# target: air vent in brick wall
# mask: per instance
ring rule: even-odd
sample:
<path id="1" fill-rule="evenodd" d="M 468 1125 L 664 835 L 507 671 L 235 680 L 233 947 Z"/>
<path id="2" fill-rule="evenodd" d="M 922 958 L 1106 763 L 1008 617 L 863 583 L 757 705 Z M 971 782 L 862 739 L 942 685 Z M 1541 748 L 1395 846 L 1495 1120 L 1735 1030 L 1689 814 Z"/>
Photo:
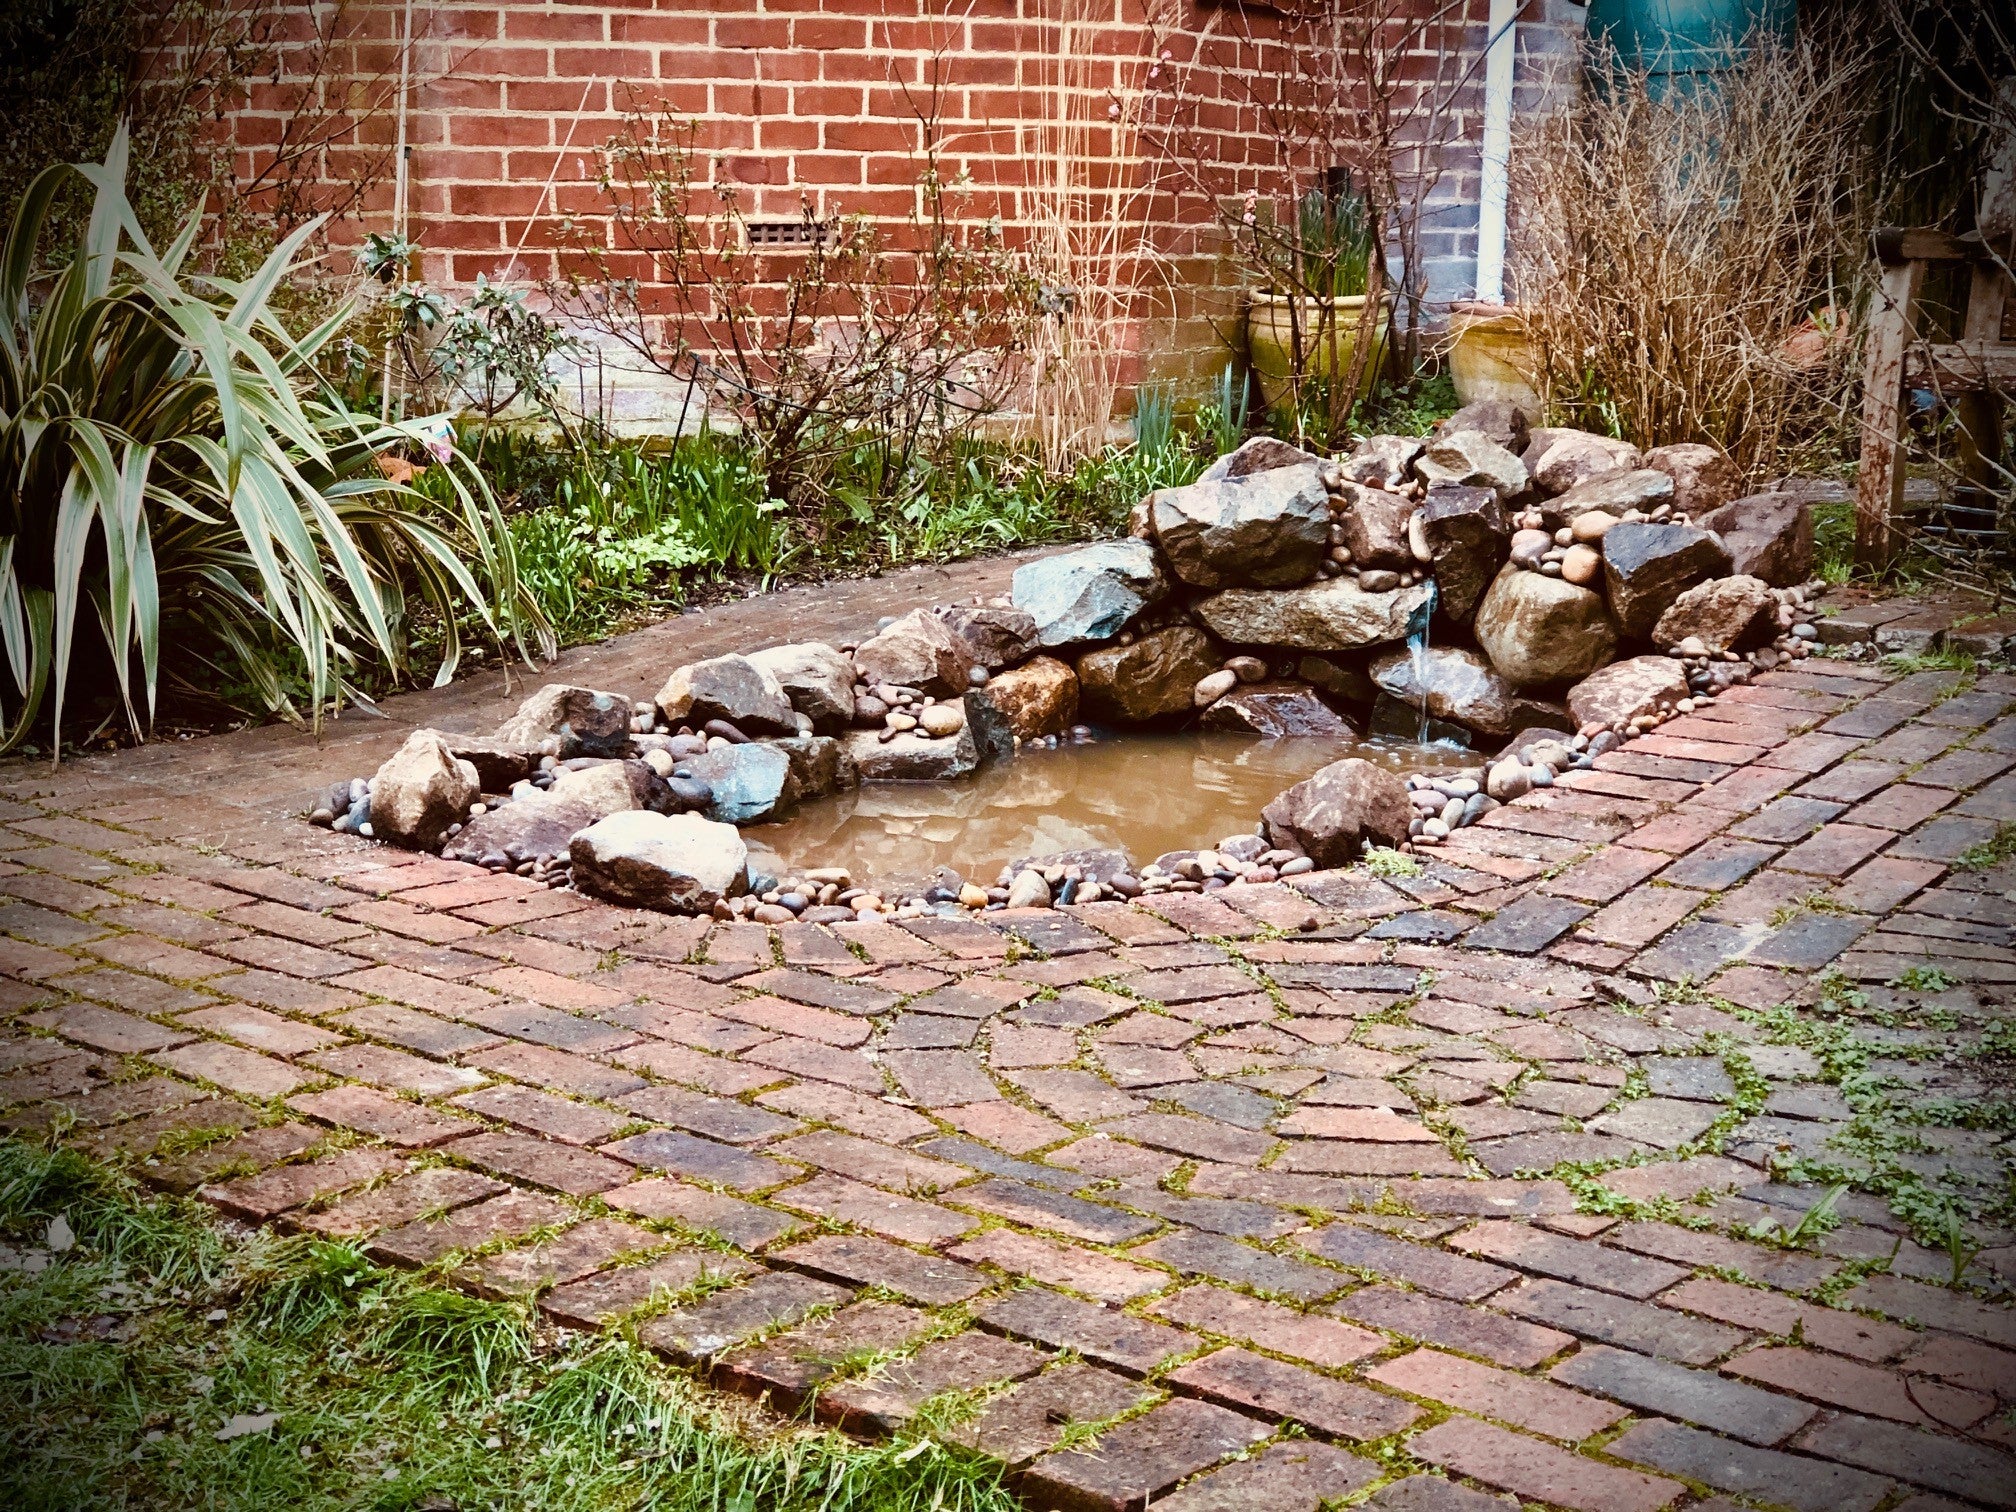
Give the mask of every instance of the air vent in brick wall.
<path id="1" fill-rule="evenodd" d="M 798 220 L 750 221 L 745 224 L 748 245 L 753 248 L 778 247 L 809 247 L 821 244 L 825 239 L 828 229 L 821 223 L 798 218 Z"/>

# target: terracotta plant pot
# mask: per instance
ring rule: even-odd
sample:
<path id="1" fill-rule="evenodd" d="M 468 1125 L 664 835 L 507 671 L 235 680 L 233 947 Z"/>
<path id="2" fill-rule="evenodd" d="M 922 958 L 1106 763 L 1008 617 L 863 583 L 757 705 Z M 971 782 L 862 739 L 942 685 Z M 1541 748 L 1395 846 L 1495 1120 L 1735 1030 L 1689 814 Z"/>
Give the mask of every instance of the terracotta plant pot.
<path id="1" fill-rule="evenodd" d="M 1512 306 L 1467 301 L 1451 306 L 1449 368 L 1459 402 L 1465 405 L 1489 401 L 1505 401 L 1516 405 L 1533 425 L 1543 424 L 1546 401 L 1540 389 L 1540 364 L 1523 319 Z"/>
<path id="2" fill-rule="evenodd" d="M 1344 296 L 1325 302 L 1314 298 L 1257 293 L 1250 295 L 1246 319 L 1249 363 L 1259 379 L 1264 400 L 1270 406 L 1289 395 L 1297 325 L 1306 359 L 1303 370 L 1306 376 L 1325 376 L 1331 371 L 1332 353 L 1327 321 L 1338 321 L 1335 357 L 1340 368 L 1349 371 L 1366 296 Z M 1365 366 L 1358 390 L 1364 395 L 1376 384 L 1383 364 L 1391 310 L 1390 299 L 1383 298 L 1374 331 L 1374 344 Z M 1291 303 L 1301 306 L 1291 316 Z"/>

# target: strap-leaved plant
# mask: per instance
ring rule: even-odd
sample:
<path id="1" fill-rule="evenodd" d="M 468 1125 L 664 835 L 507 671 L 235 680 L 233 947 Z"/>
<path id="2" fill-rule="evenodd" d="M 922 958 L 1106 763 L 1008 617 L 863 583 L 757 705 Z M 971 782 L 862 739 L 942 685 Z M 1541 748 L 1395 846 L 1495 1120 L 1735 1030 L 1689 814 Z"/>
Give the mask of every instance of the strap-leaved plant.
<path id="1" fill-rule="evenodd" d="M 519 576 L 509 531 L 479 474 L 457 457 L 440 501 L 386 479 L 376 461 L 386 451 L 420 452 L 424 421 L 387 424 L 350 411 L 316 375 L 312 359 L 349 318 L 342 308 L 300 339 L 284 329 L 271 303 L 319 221 L 298 228 L 245 280 L 185 271 L 201 227 L 200 208 L 165 252 L 151 246 L 126 195 L 127 138 L 122 128 L 102 164 L 59 165 L 36 177 L 19 203 L 0 258 L 0 701 L 0 752 L 21 744 L 51 696 L 56 750 L 80 636 L 101 636 L 128 724 L 143 735 L 153 717 L 164 649 L 250 688 L 272 712 L 315 721 L 354 690 L 351 676 L 368 661 L 395 675 L 407 672 L 412 606 L 425 606 L 441 637 L 437 685 L 453 676 L 462 651 L 458 622 L 469 619 L 523 655 L 552 648 L 551 630 Z M 89 222 L 65 261 L 44 267 L 40 247 L 57 196 L 78 180 L 93 197 Z"/>

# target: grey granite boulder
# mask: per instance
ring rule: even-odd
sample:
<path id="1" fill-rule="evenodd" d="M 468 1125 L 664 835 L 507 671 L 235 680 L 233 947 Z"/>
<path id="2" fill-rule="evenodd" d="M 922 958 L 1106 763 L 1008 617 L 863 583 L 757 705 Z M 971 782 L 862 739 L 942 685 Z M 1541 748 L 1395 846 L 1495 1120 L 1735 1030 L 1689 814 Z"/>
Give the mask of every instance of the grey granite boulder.
<path id="1" fill-rule="evenodd" d="M 1429 549 L 1437 591 L 1437 608 L 1452 621 L 1467 625 L 1490 583 L 1506 559 L 1511 531 L 1502 503 L 1493 489 L 1440 484 L 1432 488 L 1410 523 Z"/>
<path id="2" fill-rule="evenodd" d="M 1198 601 L 1196 615 L 1223 641 L 1234 644 L 1319 651 L 1336 651 L 1402 640 L 1416 614 L 1428 603 L 1431 591 L 1426 583 L 1370 593 L 1347 575 L 1287 591 L 1231 590 Z"/>
<path id="3" fill-rule="evenodd" d="M 582 804 L 555 797 L 548 791 L 527 790 L 470 821 L 442 852 L 447 859 L 488 866 L 495 869 L 514 868 L 527 861 L 543 861 L 568 854 L 571 836 L 596 822 L 600 816 Z"/>
<path id="4" fill-rule="evenodd" d="M 770 741 L 727 745 L 681 761 L 679 769 L 706 783 L 713 794 L 705 816 L 720 823 L 742 825 L 780 818 L 793 807 L 800 796 L 789 754 Z"/>
<path id="5" fill-rule="evenodd" d="M 1652 632 L 1652 643 L 1661 650 L 1672 650 L 1689 639 L 1700 641 L 1710 653 L 1747 650 L 1768 642 L 1777 630 L 1777 601 L 1768 584 L 1754 577 L 1738 575 L 1704 581 L 1682 593 L 1660 617 Z"/>
<path id="6" fill-rule="evenodd" d="M 946 781 L 965 777 L 978 769 L 982 758 L 970 720 L 955 735 L 939 738 L 926 737 L 914 731 L 895 734 L 884 740 L 885 731 L 855 731 L 845 737 L 845 746 L 864 783 L 891 781 Z"/>
<path id="7" fill-rule="evenodd" d="M 1682 662 L 1664 655 L 1626 658 L 1594 671 L 1567 692 L 1568 707 L 1578 727 L 1594 723 L 1613 727 L 1659 709 L 1668 708 L 1691 692 Z"/>
<path id="8" fill-rule="evenodd" d="M 1495 444 L 1517 455 L 1523 453 L 1530 441 L 1530 423 L 1524 411 L 1517 405 L 1505 400 L 1484 400 L 1465 405 L 1436 424 L 1433 431 L 1437 436 L 1462 431 L 1474 431 L 1484 435 Z"/>
<path id="9" fill-rule="evenodd" d="M 966 646 L 974 663 L 992 672 L 1021 663 L 1037 646 L 1037 626 L 1032 616 L 1013 607 L 951 605 L 938 608 L 937 614 L 947 626 Z"/>
<path id="10" fill-rule="evenodd" d="M 725 655 L 691 663 L 675 669 L 657 695 L 656 703 L 667 724 L 686 724 L 698 728 L 715 719 L 728 722 L 746 735 L 796 734 L 798 727 L 791 704 L 776 675 L 743 655 Z"/>
<path id="11" fill-rule="evenodd" d="M 695 913 L 709 911 L 719 902 L 747 891 L 747 847 L 734 827 L 690 814 L 669 816 L 638 810 L 608 816 L 574 835 L 570 844 L 573 883 L 580 891 L 618 903 L 673 912 Z"/>
<path id="12" fill-rule="evenodd" d="M 833 730 L 846 727 L 854 720 L 854 666 L 847 656 L 823 642 L 807 642 L 778 646 L 748 654 L 748 661 L 775 679 L 794 710 L 812 719 L 815 729 Z"/>
<path id="13" fill-rule="evenodd" d="M 1505 502 L 1527 495 L 1531 485 L 1528 470 L 1521 459 L 1481 431 L 1451 431 L 1434 437 L 1414 464 L 1414 472 L 1426 485 L 1447 484 L 1491 488 Z"/>
<path id="14" fill-rule="evenodd" d="M 1202 729 L 1250 733 L 1264 739 L 1310 737 L 1343 740 L 1357 733 L 1307 685 L 1293 682 L 1271 682 L 1240 686 L 1207 706 L 1199 721 Z"/>
<path id="15" fill-rule="evenodd" d="M 1494 668 L 1517 689 L 1544 687 L 1578 680 L 1613 659 L 1618 635 L 1600 594 L 1508 563 L 1494 580 L 1478 608 L 1472 631 Z"/>
<path id="16" fill-rule="evenodd" d="M 1810 501 L 1796 493 L 1771 491 L 1735 499 L 1694 519 L 1698 526 L 1719 535 L 1729 553 L 1732 573 L 1754 577 L 1776 587 L 1794 587 L 1807 581 L 1813 575 L 1815 555 L 1814 524 Z"/>
<path id="17" fill-rule="evenodd" d="M 790 762 L 792 782 L 800 802 L 857 787 L 861 779 L 843 740 L 822 734 L 774 740 L 766 743 L 773 749 L 783 752 Z"/>
<path id="18" fill-rule="evenodd" d="M 1413 466 L 1427 445 L 1425 438 L 1415 436 L 1375 435 L 1364 439 L 1340 465 L 1340 473 L 1345 480 L 1390 491 L 1406 487 L 1414 481 Z"/>
<path id="19" fill-rule="evenodd" d="M 1113 637 L 1145 608 L 1166 596 L 1170 588 L 1147 541 L 1131 539 L 1097 544 L 1025 564 L 1015 571 L 1012 581 L 1012 604 L 1035 619 L 1037 644 L 1047 648 Z"/>
<path id="20" fill-rule="evenodd" d="M 1385 693 L 1416 711 L 1424 711 L 1432 718 L 1458 724 L 1479 734 L 1502 737 L 1551 713 L 1543 703 L 1525 697 L 1480 653 L 1471 649 L 1430 647 L 1417 654 L 1403 648 L 1376 656 L 1367 668 L 1375 684 Z"/>
<path id="21" fill-rule="evenodd" d="M 1200 589 L 1239 586 L 1284 587 L 1313 578 L 1328 544 L 1328 495 L 1314 461 L 1223 479 L 1158 490 L 1149 502 L 1154 535 L 1173 574 L 1183 582 Z"/>
<path id="22" fill-rule="evenodd" d="M 1540 509 L 1550 531 L 1572 523 L 1580 514 L 1599 513 L 1620 517 L 1632 509 L 1648 514 L 1662 505 L 1675 504 L 1675 490 L 1672 475 L 1654 468 L 1640 468 L 1602 474 L 1591 478 L 1546 501 Z"/>
<path id="23" fill-rule="evenodd" d="M 1354 562 L 1361 568 L 1384 569 L 1407 569 L 1415 565 L 1407 534 L 1408 520 L 1417 508 L 1414 499 L 1399 494 L 1347 481 L 1341 484 L 1333 506 L 1333 519 Z"/>
<path id="24" fill-rule="evenodd" d="M 976 659 L 972 649 L 937 613 L 919 608 L 901 616 L 856 649 L 853 660 L 863 682 L 913 688 L 935 696 L 960 695 L 970 686 L 970 674 Z"/>
<path id="25" fill-rule="evenodd" d="M 1628 642 L 1647 639 L 1659 619 L 1686 589 L 1709 579 L 1726 576 L 1730 570 L 1730 557 L 1719 536 L 1695 526 L 1622 522 L 1604 533 L 1602 544 L 1605 587 L 1619 634 Z"/>
<path id="26" fill-rule="evenodd" d="M 461 822 L 482 793 L 475 766 L 454 756 L 447 738 L 432 729 L 415 730 L 392 756 L 381 764 L 371 782 L 371 822 L 375 837 L 404 847 L 430 850 L 439 846 L 448 828 Z"/>
<path id="27" fill-rule="evenodd" d="M 1199 482 L 1235 480 L 1282 468 L 1320 464 L 1323 459 L 1288 442 L 1269 436 L 1259 436 L 1247 440 L 1234 450 L 1220 456 L 1199 475 Z"/>
<path id="28" fill-rule="evenodd" d="M 1608 473 L 1643 467 L 1643 454 L 1630 443 L 1570 428 L 1537 428 L 1532 431 L 1522 458 L 1536 487 L 1544 494 L 1553 495 L 1565 492 L 1583 482 Z"/>
<path id="29" fill-rule="evenodd" d="M 555 745 L 551 753 L 565 759 L 584 755 L 610 757 L 627 755 L 633 707 L 630 700 L 619 695 L 570 685 L 550 684 L 526 698 L 515 715 L 496 730 L 494 740 L 530 752 L 541 752 L 550 737 Z"/>

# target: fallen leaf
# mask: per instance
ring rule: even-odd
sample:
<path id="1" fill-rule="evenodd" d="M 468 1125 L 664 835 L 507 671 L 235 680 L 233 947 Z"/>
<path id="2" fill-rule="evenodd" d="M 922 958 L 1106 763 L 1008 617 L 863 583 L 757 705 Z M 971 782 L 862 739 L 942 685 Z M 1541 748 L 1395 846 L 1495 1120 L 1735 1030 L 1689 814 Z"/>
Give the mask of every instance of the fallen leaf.
<path id="1" fill-rule="evenodd" d="M 214 1436 L 217 1441 L 222 1442 L 269 1432 L 279 1421 L 279 1413 L 267 1413 L 235 1415 L 227 1420 Z"/>
<path id="2" fill-rule="evenodd" d="M 75 1235 L 67 1221 L 67 1215 L 58 1214 L 49 1224 L 45 1241 L 46 1248 L 54 1253 L 65 1253 L 72 1249 L 75 1243 Z"/>

